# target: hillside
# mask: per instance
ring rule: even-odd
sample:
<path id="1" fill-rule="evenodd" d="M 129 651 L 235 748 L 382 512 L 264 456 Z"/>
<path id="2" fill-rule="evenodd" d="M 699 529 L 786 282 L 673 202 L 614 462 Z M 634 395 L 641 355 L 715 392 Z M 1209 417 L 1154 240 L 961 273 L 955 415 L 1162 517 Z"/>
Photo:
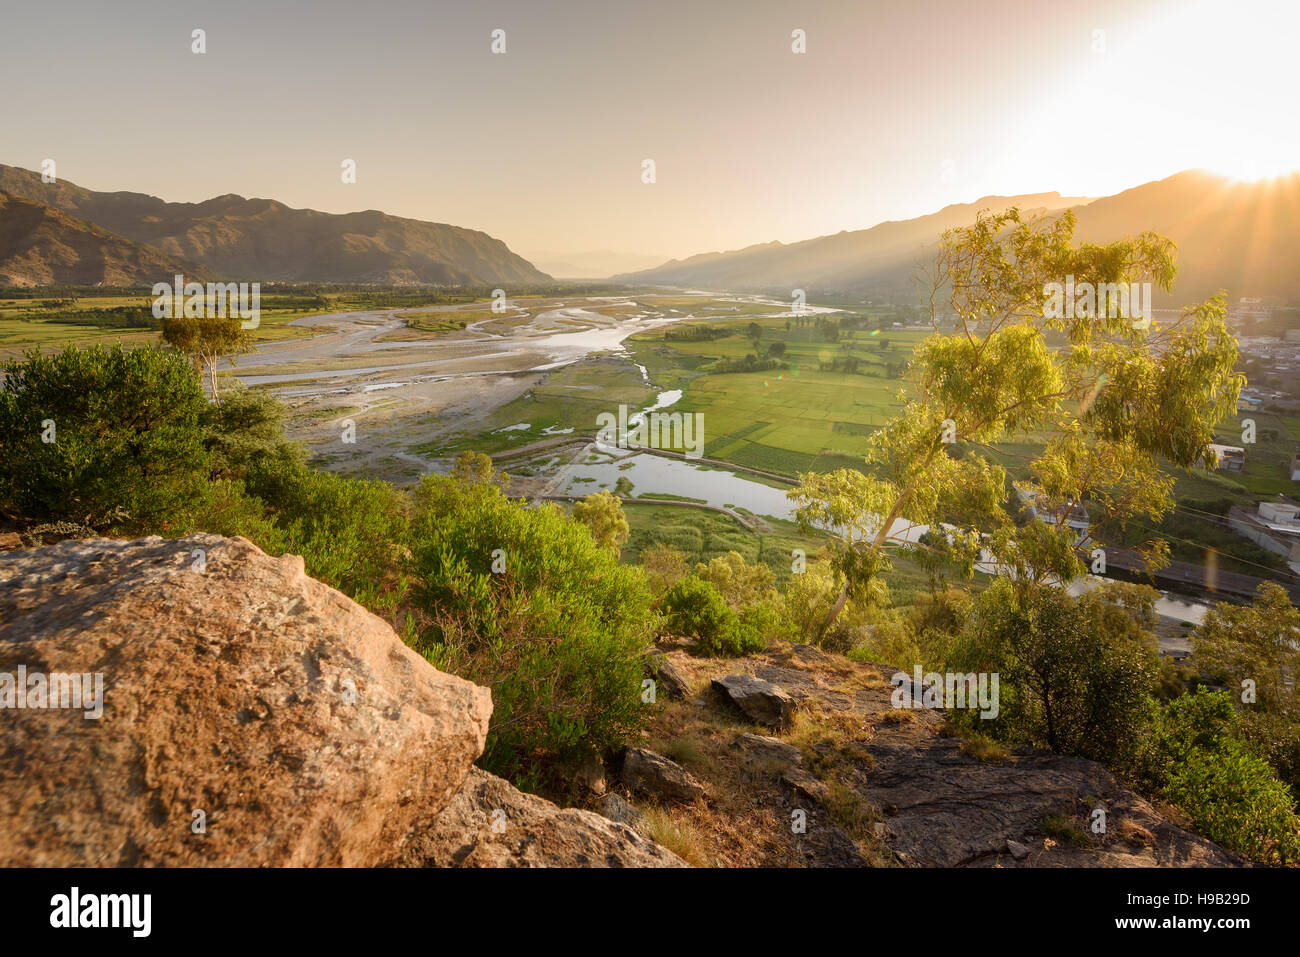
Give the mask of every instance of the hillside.
<path id="1" fill-rule="evenodd" d="M 148 246 L 129 240 L 44 203 L 22 198 L 0 191 L 0 284 L 25 287 L 53 284 L 86 285 L 137 285 L 169 280 L 178 272 L 202 278 L 203 270 Z"/>
<path id="2" fill-rule="evenodd" d="M 489 690 L 437 670 L 405 646 L 388 625 L 339 593 L 305 575 L 301 558 L 270 558 L 245 539 L 200 535 L 177 539 L 67 541 L 48 548 L 0 552 L 0 666 L 10 670 L 34 660 L 77 674 L 88 660 L 113 663 L 97 693 L 103 720 L 86 720 L 79 709 L 9 711 L 0 777 L 0 866 L 559 866 L 682 866 L 680 859 L 626 827 L 593 813 L 557 807 L 473 766 L 483 747 L 493 706 Z M 202 576 L 192 573 L 188 556 L 195 547 L 211 558 Z M 490 826 L 494 814 L 508 814 L 509 832 Z M 196 799 L 204 816 L 203 830 L 191 830 Z"/>
<path id="3" fill-rule="evenodd" d="M 950 205 L 936 213 L 908 220 L 884 222 L 868 229 L 848 231 L 789 244 L 774 241 L 734 251 L 707 253 L 669 262 L 656 268 L 615 277 L 629 281 L 712 288 L 781 289 L 803 288 L 820 290 L 872 288 L 911 289 L 911 272 L 923 260 L 944 230 L 971 223 L 979 209 L 1002 209 L 1016 204 L 1025 210 L 1049 211 L 1079 205 L 1089 201 L 1052 192 L 1011 196 L 989 196 L 972 203 Z"/>
<path id="4" fill-rule="evenodd" d="M 880 296 L 907 295 L 914 289 L 913 273 L 929 257 L 942 230 L 971 223 L 978 209 L 999 210 L 1015 205 L 1026 211 L 1072 208 L 1079 219 L 1075 237 L 1105 243 L 1149 229 L 1172 238 L 1178 245 L 1179 274 L 1172 301 L 1185 304 L 1227 288 L 1231 299 L 1254 296 L 1285 300 L 1300 299 L 1300 270 L 1295 269 L 1295 250 L 1300 239 L 1300 174 L 1256 183 L 1235 182 L 1200 171 L 1188 171 L 1111 196 L 1084 202 L 1051 194 L 986 197 L 973 203 L 949 206 L 932 215 L 789 244 L 774 242 L 728 252 L 703 254 L 618 278 L 629 281 L 710 288 L 872 292 Z"/>
<path id="5" fill-rule="evenodd" d="M 1177 243 L 1179 270 L 1174 296 L 1180 303 L 1198 300 L 1226 288 L 1232 301 L 1243 296 L 1300 300 L 1300 276 L 1296 251 L 1300 241 L 1300 174 L 1257 183 L 1235 182 L 1201 171 L 1187 171 L 1160 181 L 1150 183 L 1095 201 L 1077 212 L 1076 236 L 1099 242 L 1112 241 L 1140 230 L 1151 230 L 1170 237 Z"/>
<path id="6" fill-rule="evenodd" d="M 0 191 L 52 206 L 132 241 L 156 247 L 162 255 L 191 261 L 222 276 L 253 281 L 350 282 L 458 284 L 523 283 L 545 281 L 550 278 L 487 233 L 454 226 L 392 216 L 375 210 L 341 214 L 291 208 L 271 199 L 248 199 L 231 193 L 198 203 L 170 203 L 153 196 L 131 192 L 95 192 L 65 181 L 47 185 L 32 171 L 0 165 Z"/>
<path id="7" fill-rule="evenodd" d="M 80 710 L 15 710 L 0 767 L 0 864 L 14 865 L 548 867 L 806 866 L 1004 867 L 1237 866 L 1242 860 L 1172 822 L 1095 762 L 1024 749 L 991 762 L 945 733 L 943 713 L 892 707 L 890 669 L 790 643 L 737 660 L 697 658 L 680 646 L 656 655 L 656 682 L 663 695 L 644 746 L 629 746 L 604 769 L 599 762 L 574 776 L 576 807 L 560 808 L 472 765 L 483 749 L 493 705 L 490 690 L 434 668 L 402 643 L 386 622 L 305 573 L 300 556 L 270 557 L 245 539 L 198 534 L 179 539 L 71 540 L 42 547 L 19 547 L 18 535 L 0 535 L 0 666 L 38 659 L 59 673 L 76 673 L 88 661 L 113 661 L 111 683 L 97 700 L 104 720 L 85 720 Z M 194 795 L 214 795 L 205 810 L 203 840 L 193 840 Z M 1096 807 L 1105 807 L 1113 826 L 1101 835 L 1087 829 Z M 201 576 L 192 571 L 195 548 L 207 557 Z"/>

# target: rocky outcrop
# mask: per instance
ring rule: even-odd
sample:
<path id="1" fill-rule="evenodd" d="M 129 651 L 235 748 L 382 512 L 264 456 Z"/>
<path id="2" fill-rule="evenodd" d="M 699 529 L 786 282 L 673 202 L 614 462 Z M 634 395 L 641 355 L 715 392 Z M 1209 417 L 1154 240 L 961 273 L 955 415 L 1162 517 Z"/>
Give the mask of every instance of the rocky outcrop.
<path id="1" fill-rule="evenodd" d="M 647 815 L 632 805 L 619 794 L 610 792 L 603 797 L 597 806 L 599 813 L 612 821 L 626 825 L 644 836 L 649 836 L 649 825 Z"/>
<path id="2" fill-rule="evenodd" d="M 743 753 L 748 763 L 762 767 L 783 770 L 802 763 L 802 754 L 795 746 L 774 737 L 743 732 L 733 743 L 733 747 Z"/>
<path id="3" fill-rule="evenodd" d="M 0 671 L 103 675 L 103 716 L 88 720 L 78 708 L 7 710 L 0 805 L 0 855 L 5 865 L 384 865 L 416 817 L 447 804 L 481 751 L 491 711 L 489 691 L 434 669 L 399 641 L 389 626 L 337 592 L 305 575 L 301 557 L 270 558 L 246 540 L 197 535 L 177 540 L 76 541 L 0 556 Z"/>
<path id="4" fill-rule="evenodd" d="M 492 706 L 489 690 L 436 670 L 402 643 L 388 625 L 333 589 L 305 576 L 301 557 L 270 558 L 245 539 L 195 534 L 182 539 L 82 540 L 0 554 L 0 859 L 4 866 L 514 864 L 681 864 L 675 857 L 635 833 L 592 813 L 563 811 L 473 767 L 484 745 Z M 505 834 L 482 837 L 487 808 L 505 810 Z"/>
<path id="5" fill-rule="evenodd" d="M 991 867 L 1241 866 L 1243 860 L 1180 826 L 1097 762 L 1028 749 L 991 753 L 947 735 L 945 713 L 934 709 L 897 709 L 892 702 L 894 668 L 851 660 L 802 645 L 778 643 L 763 653 L 729 661 L 693 657 L 683 647 L 666 653 L 691 682 L 710 681 L 721 694 L 667 706 L 655 734 L 690 737 L 701 754 L 698 773 L 712 811 L 719 819 L 760 818 L 775 822 L 780 839 L 760 840 L 728 828 L 727 863 L 845 867 L 887 863 L 917 867 Z M 803 718 L 798 729 L 783 730 L 777 723 L 797 705 Z M 775 728 L 771 734 L 752 734 L 751 721 Z M 801 829 L 786 836 L 791 815 L 800 819 Z"/>
<path id="6" fill-rule="evenodd" d="M 560 808 L 540 798 L 520 792 L 505 781 L 474 767 L 458 793 L 430 826 L 414 831 L 403 850 L 401 863 L 416 866 L 464 867 L 686 867 L 680 858 L 646 838 L 631 827 L 590 811 Z"/>
<path id="7" fill-rule="evenodd" d="M 984 763 L 962 754 L 959 740 L 931 736 L 927 739 L 884 741 L 871 745 L 877 763 L 862 792 L 885 813 L 890 845 L 901 864 L 913 866 L 1095 866 L 1112 867 L 1201 866 L 1221 867 L 1239 865 L 1243 861 L 1211 842 L 1173 824 L 1097 762 L 1026 750 L 997 763 Z"/>

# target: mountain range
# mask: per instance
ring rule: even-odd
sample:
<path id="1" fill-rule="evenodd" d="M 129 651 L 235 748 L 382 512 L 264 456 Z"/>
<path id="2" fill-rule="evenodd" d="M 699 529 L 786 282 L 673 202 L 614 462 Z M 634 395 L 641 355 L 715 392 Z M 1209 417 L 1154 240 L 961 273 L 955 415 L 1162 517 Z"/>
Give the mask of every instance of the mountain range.
<path id="1" fill-rule="evenodd" d="M 198 203 L 170 203 L 144 193 L 93 191 L 66 181 L 45 184 L 38 173 L 0 164 L 0 198 L 22 219 L 0 224 L 0 283 L 19 285 L 70 283 L 150 284 L 180 272 L 254 281 L 462 284 L 533 283 L 551 279 L 498 240 L 481 231 L 393 216 L 374 210 L 343 214 L 291 208 L 271 199 L 248 199 L 231 193 Z M 21 229 L 25 221 L 40 227 L 30 235 Z"/>
<path id="2" fill-rule="evenodd" d="M 916 271 L 932 256 L 942 230 L 970 224 L 980 209 L 999 211 L 1010 207 L 1051 216 L 1071 208 L 1078 219 L 1074 237 L 1103 243 L 1149 230 L 1171 237 L 1177 243 L 1179 270 L 1173 296 L 1156 295 L 1157 305 L 1197 301 L 1226 288 L 1231 299 L 1246 296 L 1300 301 L 1300 173 L 1260 182 L 1236 182 L 1201 171 L 1187 171 L 1100 199 L 1069 198 L 1050 193 L 986 197 L 973 203 L 952 205 L 930 215 L 792 243 L 770 242 L 732 251 L 708 253 L 613 277 L 625 282 L 743 291 L 783 291 L 870 293 L 879 299 L 914 295 Z"/>
<path id="3" fill-rule="evenodd" d="M 149 284 L 175 275 L 256 281 L 463 284 L 518 284 L 550 281 L 550 273 L 595 276 L 652 261 L 640 254 L 599 251 L 566 258 L 545 272 L 484 232 L 368 211 L 337 215 L 229 194 L 197 203 L 172 203 L 138 192 L 95 192 L 65 181 L 46 184 L 37 173 L 0 164 L 0 284 Z M 1064 197 L 1055 192 L 986 197 L 915 218 L 790 243 L 770 242 L 730 251 L 701 254 L 612 276 L 619 283 L 743 291 L 863 294 L 878 299 L 910 299 L 916 295 L 916 273 L 933 254 L 942 231 L 972 223 L 978 211 L 1018 207 L 1026 213 L 1056 217 L 1069 208 L 1077 217 L 1076 238 L 1106 242 L 1151 229 L 1172 238 L 1178 246 L 1179 273 L 1173 296 L 1155 295 L 1158 307 L 1197 301 L 1224 288 L 1232 299 L 1245 296 L 1300 302 L 1300 173 L 1260 182 L 1236 182 L 1201 171 L 1187 171 L 1103 198 Z"/>

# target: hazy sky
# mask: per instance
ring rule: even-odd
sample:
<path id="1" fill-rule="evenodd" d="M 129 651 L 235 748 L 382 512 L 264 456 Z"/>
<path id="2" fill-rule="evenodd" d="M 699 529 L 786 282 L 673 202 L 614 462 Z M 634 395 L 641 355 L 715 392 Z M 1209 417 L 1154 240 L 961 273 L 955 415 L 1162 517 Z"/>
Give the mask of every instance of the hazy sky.
<path id="1" fill-rule="evenodd" d="M 60 177 L 97 190 L 131 189 L 185 202 L 231 192 L 335 212 L 370 208 L 486 230 L 524 253 L 607 249 L 679 256 L 777 239 L 789 241 L 921 214 L 986 195 L 1052 190 L 1072 195 L 1104 195 L 1194 166 L 1260 176 L 1300 165 L 1300 124 L 1295 123 L 1298 0 L 886 0 L 771 2 L 760 0 L 595 0 L 296 2 L 285 0 L 0 1 L 0 162 L 34 169 L 54 157 Z M 357 184 L 339 181 L 344 158 L 357 161 Z M 193 29 L 206 29 L 207 53 L 191 53 Z M 506 54 L 489 50 L 494 28 L 506 30 Z M 795 28 L 806 30 L 807 54 L 790 51 Z M 641 163 L 655 159 L 657 183 L 642 184 Z"/>

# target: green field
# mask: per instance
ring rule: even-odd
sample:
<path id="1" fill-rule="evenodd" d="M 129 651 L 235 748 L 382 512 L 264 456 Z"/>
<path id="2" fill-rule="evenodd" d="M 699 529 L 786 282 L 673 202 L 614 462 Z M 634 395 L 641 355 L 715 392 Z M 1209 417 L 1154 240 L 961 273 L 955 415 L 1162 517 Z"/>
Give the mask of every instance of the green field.
<path id="1" fill-rule="evenodd" d="M 93 290 L 80 289 L 52 292 L 48 297 L 0 298 L 0 359 L 15 358 L 34 346 L 46 351 L 72 344 L 83 347 L 95 343 L 141 346 L 161 341 L 161 322 L 149 316 L 126 319 L 120 312 L 127 309 L 150 311 L 154 297 L 141 291 L 120 290 L 113 294 L 100 294 Z M 304 316 L 373 309 L 476 301 L 476 295 L 438 291 L 402 292 L 386 290 L 348 290 L 334 293 L 309 291 L 263 292 L 260 298 L 260 320 L 258 328 L 249 331 L 254 344 L 315 335 L 317 330 L 287 325 L 293 320 Z"/>
<path id="2" fill-rule="evenodd" d="M 830 343 L 813 327 L 786 329 L 786 318 L 760 318 L 762 349 L 777 341 L 784 344 L 787 369 L 756 372 L 705 373 L 702 368 L 717 358 L 739 359 L 755 352 L 754 343 L 745 335 L 751 320 L 709 321 L 732 334 L 709 341 L 667 341 L 662 330 L 633 337 L 627 344 L 636 361 L 646 366 L 653 380 L 665 388 L 683 388 L 684 397 L 672 410 L 703 414 L 707 456 L 787 475 L 860 464 L 868 435 L 894 415 L 901 404 L 898 369 L 909 360 L 914 347 L 927 334 L 917 331 L 848 330 L 849 338 Z M 822 370 L 821 365 L 851 356 L 860 362 L 859 372 Z"/>

